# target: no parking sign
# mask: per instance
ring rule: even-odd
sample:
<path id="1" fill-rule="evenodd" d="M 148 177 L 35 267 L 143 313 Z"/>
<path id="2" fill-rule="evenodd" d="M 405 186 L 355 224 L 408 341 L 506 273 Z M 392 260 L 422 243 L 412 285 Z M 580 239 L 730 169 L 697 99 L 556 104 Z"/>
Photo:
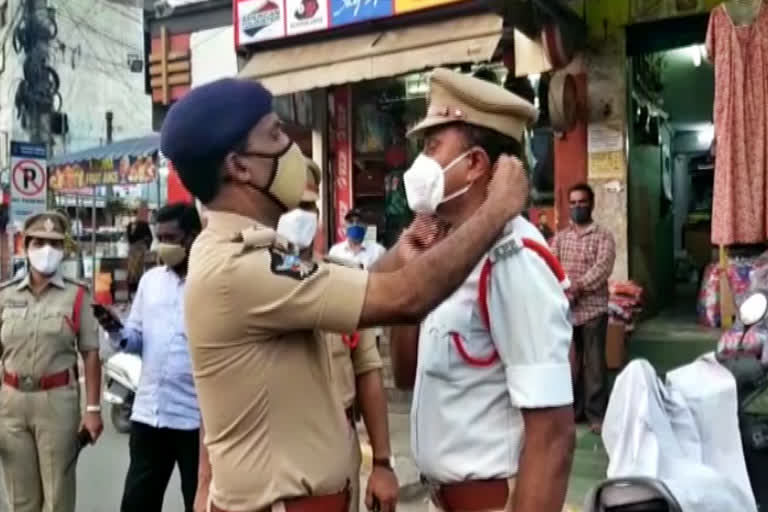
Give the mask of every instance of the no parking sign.
<path id="1" fill-rule="evenodd" d="M 47 154 L 45 145 L 11 141 L 11 189 L 10 220 L 19 230 L 26 216 L 46 211 L 47 201 Z"/>

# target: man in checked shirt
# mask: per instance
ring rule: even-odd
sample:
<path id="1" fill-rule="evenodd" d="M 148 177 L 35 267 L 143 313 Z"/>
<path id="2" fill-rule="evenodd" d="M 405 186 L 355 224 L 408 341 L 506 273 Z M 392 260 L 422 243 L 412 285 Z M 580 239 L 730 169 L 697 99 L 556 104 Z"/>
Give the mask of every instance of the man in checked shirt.
<path id="1" fill-rule="evenodd" d="M 569 202 L 571 222 L 570 226 L 556 235 L 552 243 L 554 253 L 561 263 L 572 284 L 566 293 L 571 302 L 571 319 L 575 330 L 571 353 L 574 372 L 574 404 L 576 421 L 589 421 L 591 431 L 599 435 L 608 397 L 607 374 L 605 355 L 605 344 L 608 316 L 609 287 L 608 280 L 613 270 L 615 259 L 615 243 L 612 234 L 594 222 L 592 218 L 594 207 L 594 191 L 588 184 L 577 184 L 569 190 Z"/>

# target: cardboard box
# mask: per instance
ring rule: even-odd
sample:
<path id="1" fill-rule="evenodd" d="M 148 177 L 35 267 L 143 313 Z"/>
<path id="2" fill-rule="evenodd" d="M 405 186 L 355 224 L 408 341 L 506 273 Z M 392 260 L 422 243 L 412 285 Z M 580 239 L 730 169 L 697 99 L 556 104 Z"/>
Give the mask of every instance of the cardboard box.
<path id="1" fill-rule="evenodd" d="M 622 368 L 626 361 L 626 333 L 625 324 L 613 321 L 609 321 L 606 336 L 606 365 L 609 370 L 618 370 Z"/>

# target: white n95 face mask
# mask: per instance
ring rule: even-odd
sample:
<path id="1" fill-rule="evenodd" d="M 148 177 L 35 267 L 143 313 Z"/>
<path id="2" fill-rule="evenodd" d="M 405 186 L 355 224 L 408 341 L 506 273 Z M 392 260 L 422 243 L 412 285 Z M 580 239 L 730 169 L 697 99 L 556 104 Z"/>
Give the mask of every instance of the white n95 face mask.
<path id="1" fill-rule="evenodd" d="M 40 273 L 46 276 L 53 275 L 58 270 L 63 258 L 63 251 L 55 248 L 49 245 L 44 245 L 43 247 L 31 248 L 26 252 L 31 266 Z"/>
<path id="2" fill-rule="evenodd" d="M 434 159 L 422 153 L 414 161 L 410 168 L 403 177 L 407 199 L 410 209 L 417 213 L 428 214 L 435 213 L 439 205 L 465 193 L 470 189 L 469 185 L 445 197 L 445 180 L 444 175 L 471 152 L 467 150 L 444 168 Z"/>
<path id="3" fill-rule="evenodd" d="M 318 226 L 317 213 L 297 208 L 289 211 L 281 216 L 277 226 L 277 234 L 281 236 L 300 249 L 304 249 L 311 246 L 316 234 Z"/>

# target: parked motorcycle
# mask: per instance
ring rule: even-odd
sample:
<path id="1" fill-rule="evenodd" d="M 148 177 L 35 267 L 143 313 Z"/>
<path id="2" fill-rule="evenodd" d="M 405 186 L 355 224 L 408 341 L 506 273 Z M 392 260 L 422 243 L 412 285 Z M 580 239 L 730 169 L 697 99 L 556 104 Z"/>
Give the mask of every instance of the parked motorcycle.
<path id="1" fill-rule="evenodd" d="M 677 501 L 664 483 L 657 479 L 640 477 L 631 478 L 616 478 L 603 481 L 593 490 L 587 498 L 585 512 L 681 512 L 681 507 Z"/>
<path id="2" fill-rule="evenodd" d="M 741 345 L 748 331 L 766 320 L 768 316 L 768 291 L 761 290 L 753 293 L 745 299 L 739 308 L 739 316 L 745 327 L 739 345 L 735 353 L 719 357 L 720 363 L 732 372 L 737 384 L 739 424 L 747 471 L 759 510 L 768 510 L 768 373 L 759 359 L 753 354 L 743 350 Z"/>
<path id="3" fill-rule="evenodd" d="M 104 364 L 106 383 L 103 393 L 104 401 L 111 404 L 110 409 L 110 418 L 115 429 L 122 434 L 130 432 L 132 408 L 141 373 L 142 361 L 138 355 L 120 352 L 111 356 Z"/>
<path id="4" fill-rule="evenodd" d="M 768 373 L 755 355 L 741 349 L 741 341 L 736 351 L 718 356 L 718 362 L 730 371 L 737 384 L 739 425 L 745 460 L 750 482 L 759 510 L 768 510 Z M 665 483 L 656 478 L 634 477 L 607 479 L 596 486 L 588 495 L 585 504 L 584 512 L 681 512 L 682 507 Z M 748 296 L 739 307 L 739 316 L 744 328 L 742 342 L 748 331 L 768 319 L 768 291 L 757 291 Z"/>

